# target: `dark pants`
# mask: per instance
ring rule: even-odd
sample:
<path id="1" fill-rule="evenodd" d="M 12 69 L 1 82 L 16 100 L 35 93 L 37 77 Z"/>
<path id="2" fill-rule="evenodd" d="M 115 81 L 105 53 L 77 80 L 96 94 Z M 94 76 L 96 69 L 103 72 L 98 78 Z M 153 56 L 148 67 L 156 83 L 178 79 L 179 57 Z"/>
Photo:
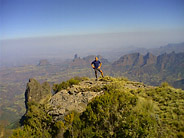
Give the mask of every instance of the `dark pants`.
<path id="1" fill-rule="evenodd" d="M 100 72 L 102 77 L 103 77 L 103 73 L 102 70 L 101 70 L 98 68 L 93 69 L 95 70 L 95 76 L 97 79 L 97 71 L 99 71 Z"/>

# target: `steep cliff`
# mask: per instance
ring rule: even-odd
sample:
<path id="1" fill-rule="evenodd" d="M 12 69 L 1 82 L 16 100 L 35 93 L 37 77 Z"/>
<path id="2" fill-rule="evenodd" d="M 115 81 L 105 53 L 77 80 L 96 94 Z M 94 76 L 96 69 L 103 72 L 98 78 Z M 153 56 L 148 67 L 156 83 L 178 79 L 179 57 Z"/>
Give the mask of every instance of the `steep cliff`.
<path id="1" fill-rule="evenodd" d="M 52 94 L 51 93 L 51 88 L 49 84 L 50 83 L 45 82 L 42 84 L 41 84 L 37 81 L 35 79 L 31 78 L 27 84 L 27 87 L 25 93 L 25 101 L 26 109 L 28 109 L 28 103 L 33 102 L 42 104 L 40 103 L 44 103 L 44 101 L 46 101 L 50 98 Z"/>

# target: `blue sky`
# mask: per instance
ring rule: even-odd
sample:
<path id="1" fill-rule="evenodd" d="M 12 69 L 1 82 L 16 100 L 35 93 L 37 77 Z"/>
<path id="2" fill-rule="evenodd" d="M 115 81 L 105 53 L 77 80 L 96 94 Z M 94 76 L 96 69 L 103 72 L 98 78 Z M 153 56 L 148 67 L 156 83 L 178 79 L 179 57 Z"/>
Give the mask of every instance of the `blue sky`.
<path id="1" fill-rule="evenodd" d="M 184 42 L 184 0 L 0 0 L 0 65 L 2 61 L 6 64 L 8 61 L 19 62 L 24 59 L 33 58 L 56 58 L 56 57 L 65 59 L 68 58 L 73 58 L 73 55 L 77 53 L 80 56 L 86 56 L 92 54 L 103 54 L 102 56 L 108 55 L 108 52 L 114 51 L 123 52 L 130 48 L 136 47 L 153 48 L 166 45 L 169 43 L 179 43 Z"/>
<path id="2" fill-rule="evenodd" d="M 133 32 L 156 31 L 171 31 L 184 30 L 184 0 L 0 0 L 0 38 L 5 39 L 18 38 L 43 36 L 70 35 L 91 34 L 106 33 Z"/>

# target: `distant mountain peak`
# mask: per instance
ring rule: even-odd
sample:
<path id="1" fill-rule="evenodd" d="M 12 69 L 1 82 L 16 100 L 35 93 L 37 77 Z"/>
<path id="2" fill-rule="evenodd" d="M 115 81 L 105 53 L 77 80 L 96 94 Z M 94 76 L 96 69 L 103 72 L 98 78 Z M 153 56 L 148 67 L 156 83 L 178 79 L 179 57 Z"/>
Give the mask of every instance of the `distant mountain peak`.
<path id="1" fill-rule="evenodd" d="M 155 56 L 149 52 L 150 53 L 147 53 L 144 57 L 142 54 L 138 53 L 133 53 L 125 55 L 121 57 L 120 58 L 120 59 L 114 62 L 113 65 L 124 66 L 131 66 L 129 67 L 136 66 L 143 66 L 147 64 L 154 64 L 156 61 L 156 56 Z"/>
<path id="2" fill-rule="evenodd" d="M 77 56 L 77 58 L 75 55 L 73 61 L 69 63 L 69 66 L 72 67 L 86 67 L 86 66 L 90 67 L 91 62 L 94 61 L 96 56 L 94 55 L 88 55 L 88 56 L 81 58 Z M 102 63 L 102 67 L 104 64 L 109 64 L 108 60 L 102 57 L 101 55 L 97 55 L 97 56 Z"/>
<path id="3" fill-rule="evenodd" d="M 42 59 L 41 61 L 40 59 L 38 66 L 44 66 L 51 65 L 47 59 Z"/>

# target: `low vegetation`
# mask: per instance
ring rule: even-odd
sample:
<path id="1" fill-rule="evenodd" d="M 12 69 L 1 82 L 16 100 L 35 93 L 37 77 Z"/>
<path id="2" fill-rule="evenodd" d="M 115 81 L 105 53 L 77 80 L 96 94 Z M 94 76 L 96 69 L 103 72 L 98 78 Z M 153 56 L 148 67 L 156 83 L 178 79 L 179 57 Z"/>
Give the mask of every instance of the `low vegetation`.
<path id="1" fill-rule="evenodd" d="M 53 87 L 53 91 L 56 93 L 64 89 L 68 89 L 67 88 L 72 86 L 73 85 L 78 85 L 79 83 L 80 82 L 89 79 L 86 77 L 76 77 L 72 78 L 67 81 L 63 81 L 62 83 L 58 84 L 54 84 Z"/>
<path id="2" fill-rule="evenodd" d="M 57 133 L 57 128 L 55 128 L 55 124 L 52 123 L 52 118 L 48 113 L 47 115 L 48 107 L 45 105 L 39 104 L 39 105 L 33 102 L 31 103 L 29 103 L 29 109 L 25 117 L 24 124 L 24 126 L 20 128 L 16 129 L 11 137 L 12 138 L 36 138 L 40 137 L 49 138 L 55 135 L 56 131 Z"/>
<path id="3" fill-rule="evenodd" d="M 30 107 L 25 119 L 24 126 L 15 130 L 11 138 L 23 138 L 27 137 L 31 138 L 44 137 L 48 138 L 53 137 L 77 137 L 75 138 L 82 137 L 125 137 L 130 138 L 143 137 L 152 138 L 159 137 L 163 138 L 167 137 L 169 138 L 173 137 L 180 138 L 184 137 L 184 91 L 180 89 L 176 89 L 172 87 L 165 83 L 158 87 L 138 87 L 137 89 L 127 88 L 125 90 L 125 85 L 133 84 L 135 86 L 140 84 L 133 82 L 126 80 L 128 79 L 106 77 L 99 81 L 109 81 L 110 83 L 103 87 L 104 94 L 98 97 L 95 97 L 88 105 L 85 111 L 80 114 L 74 111 L 65 116 L 64 119 L 56 122 L 52 121 L 52 116 L 48 115 L 46 111 L 51 110 L 45 105 L 37 105 L 36 103 L 32 103 L 28 106 Z M 78 84 L 80 80 L 72 79 L 67 81 L 67 87 Z M 62 89 L 67 88 L 62 86 Z"/>

